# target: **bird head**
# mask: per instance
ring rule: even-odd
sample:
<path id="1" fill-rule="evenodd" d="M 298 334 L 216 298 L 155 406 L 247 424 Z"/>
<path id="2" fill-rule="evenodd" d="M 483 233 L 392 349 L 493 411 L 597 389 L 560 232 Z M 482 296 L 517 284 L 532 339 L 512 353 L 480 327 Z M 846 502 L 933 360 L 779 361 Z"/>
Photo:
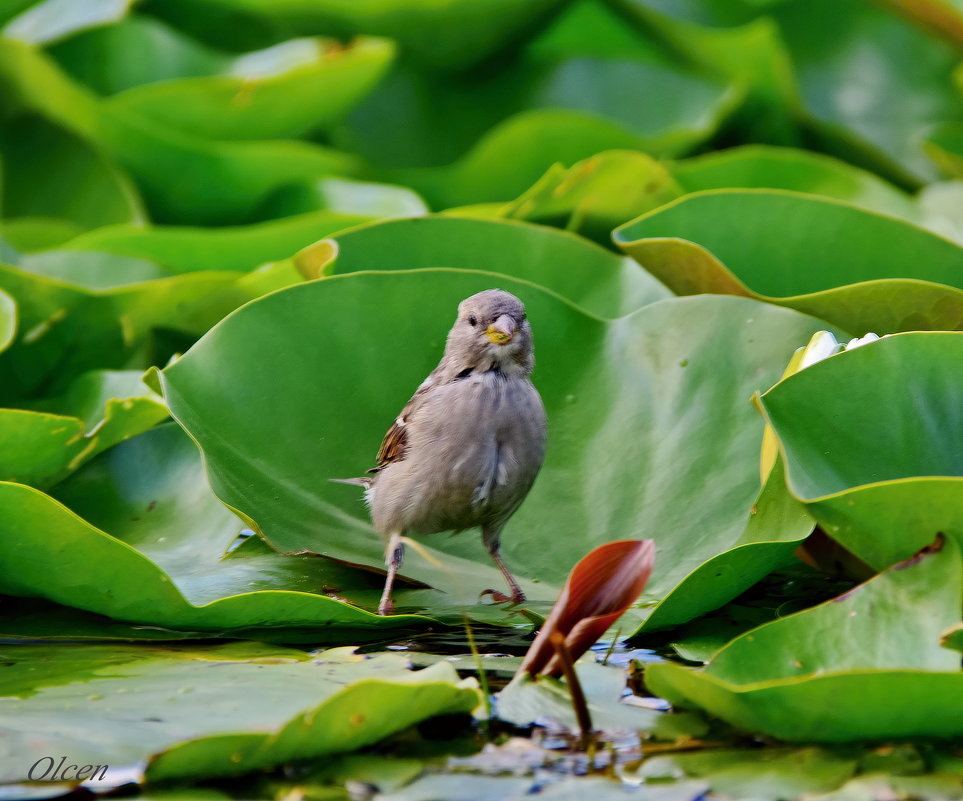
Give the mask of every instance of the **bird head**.
<path id="1" fill-rule="evenodd" d="M 471 368 L 481 370 L 499 369 L 507 374 L 529 374 L 534 366 L 532 334 L 522 302 L 512 294 L 499 290 L 487 290 L 469 297 L 459 304 L 457 320 L 448 335 L 445 356 L 458 371 Z"/>

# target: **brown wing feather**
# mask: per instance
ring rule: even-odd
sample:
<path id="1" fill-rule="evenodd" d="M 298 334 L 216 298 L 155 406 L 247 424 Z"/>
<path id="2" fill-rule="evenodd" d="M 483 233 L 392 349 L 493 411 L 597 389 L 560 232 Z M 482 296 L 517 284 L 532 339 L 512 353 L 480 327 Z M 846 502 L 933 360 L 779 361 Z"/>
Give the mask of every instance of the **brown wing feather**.
<path id="1" fill-rule="evenodd" d="M 396 420 L 389 428 L 382 442 L 376 458 L 378 465 L 367 472 L 375 473 L 392 463 L 401 461 L 405 458 L 407 451 L 407 427 L 414 413 L 423 402 L 427 394 L 434 387 L 434 373 L 425 380 L 405 406 Z"/>

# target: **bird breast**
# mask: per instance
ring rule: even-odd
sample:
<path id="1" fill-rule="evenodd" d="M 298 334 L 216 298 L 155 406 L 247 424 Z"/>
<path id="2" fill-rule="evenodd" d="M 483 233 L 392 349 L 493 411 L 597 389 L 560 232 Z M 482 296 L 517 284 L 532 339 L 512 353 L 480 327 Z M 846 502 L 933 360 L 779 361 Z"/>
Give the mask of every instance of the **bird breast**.
<path id="1" fill-rule="evenodd" d="M 403 460 L 390 464 L 377 474 L 369 499 L 374 525 L 384 535 L 395 532 L 428 533 L 504 523 L 526 496 L 543 461 L 547 423 L 540 397 L 528 377 L 507 378 L 496 370 L 463 377 L 434 388 L 407 424 L 408 447 Z"/>

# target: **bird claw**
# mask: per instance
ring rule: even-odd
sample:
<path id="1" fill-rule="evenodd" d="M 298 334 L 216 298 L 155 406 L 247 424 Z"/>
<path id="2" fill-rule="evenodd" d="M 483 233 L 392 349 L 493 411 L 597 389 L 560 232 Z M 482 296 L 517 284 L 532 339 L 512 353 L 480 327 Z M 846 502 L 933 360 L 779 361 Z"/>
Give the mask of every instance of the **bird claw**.
<path id="1" fill-rule="evenodd" d="M 513 606 L 523 603 L 527 597 L 520 591 L 511 595 L 507 595 L 495 589 L 486 589 L 479 595 L 479 600 L 483 599 L 486 595 L 490 595 L 492 600 L 493 604 L 509 603 Z"/>
<path id="2" fill-rule="evenodd" d="M 395 606 L 393 600 L 389 599 L 383 601 L 379 604 L 378 613 L 379 615 L 384 616 L 392 615 L 394 612 L 394 608 Z"/>

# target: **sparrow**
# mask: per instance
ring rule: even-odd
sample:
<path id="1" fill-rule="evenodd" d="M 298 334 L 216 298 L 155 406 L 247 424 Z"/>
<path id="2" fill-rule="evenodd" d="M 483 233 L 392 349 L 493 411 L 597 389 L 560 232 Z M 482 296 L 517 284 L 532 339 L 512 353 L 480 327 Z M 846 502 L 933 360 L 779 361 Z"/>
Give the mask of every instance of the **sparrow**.
<path id="1" fill-rule="evenodd" d="M 378 611 L 382 616 L 393 612 L 392 587 L 404 557 L 404 538 L 409 535 L 481 528 L 483 543 L 508 584 L 510 595 L 486 589 L 497 602 L 521 603 L 526 597 L 500 555 L 501 530 L 529 492 L 544 460 L 548 420 L 539 394 L 529 378 L 535 363 L 532 334 L 523 303 L 511 293 L 495 289 L 477 293 L 461 302 L 439 364 L 421 384 L 386 433 L 369 476 L 341 481 L 363 486 L 375 530 L 387 541 L 385 556 L 387 573 Z"/>

